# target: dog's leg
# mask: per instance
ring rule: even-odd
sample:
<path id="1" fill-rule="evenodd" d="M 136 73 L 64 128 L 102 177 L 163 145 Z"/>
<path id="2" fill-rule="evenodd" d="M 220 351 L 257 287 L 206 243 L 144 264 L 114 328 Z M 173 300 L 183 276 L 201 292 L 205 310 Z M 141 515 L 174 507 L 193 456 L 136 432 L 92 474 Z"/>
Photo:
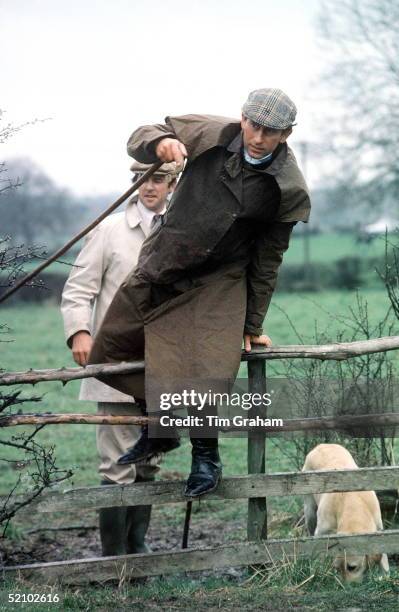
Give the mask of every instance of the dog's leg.
<path id="1" fill-rule="evenodd" d="M 317 523 L 317 505 L 313 495 L 309 494 L 304 496 L 304 509 L 305 521 L 308 532 L 310 535 L 314 535 L 316 529 Z"/>
<path id="2" fill-rule="evenodd" d="M 382 573 L 389 574 L 390 571 L 388 558 L 386 553 L 381 554 L 380 567 Z"/>
<path id="3" fill-rule="evenodd" d="M 386 553 L 382 553 L 381 556 L 379 564 L 380 568 L 380 571 L 384 574 L 389 574 L 390 572 L 388 557 Z M 383 524 L 381 514 L 379 510 L 379 515 L 377 516 L 376 523 L 377 531 L 383 531 Z"/>

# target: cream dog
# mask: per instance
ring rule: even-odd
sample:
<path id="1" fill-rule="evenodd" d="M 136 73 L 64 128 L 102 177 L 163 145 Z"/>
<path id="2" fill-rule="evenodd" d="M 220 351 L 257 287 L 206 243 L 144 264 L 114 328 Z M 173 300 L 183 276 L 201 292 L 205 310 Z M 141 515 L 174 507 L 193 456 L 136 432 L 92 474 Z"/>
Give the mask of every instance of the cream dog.
<path id="1" fill-rule="evenodd" d="M 306 495 L 304 502 L 305 522 L 310 535 L 341 534 L 353 534 L 370 533 L 383 530 L 380 507 L 375 491 L 356 491 L 353 492 L 327 493 Z M 343 446 L 336 444 L 320 444 L 308 453 L 302 471 L 310 471 L 348 469 L 359 469 L 350 453 Z M 348 582 L 360 582 L 366 569 L 378 563 L 384 572 L 389 572 L 389 565 L 387 555 L 383 554 L 337 557 L 334 561 L 334 567 L 340 571 L 344 579 Z"/>

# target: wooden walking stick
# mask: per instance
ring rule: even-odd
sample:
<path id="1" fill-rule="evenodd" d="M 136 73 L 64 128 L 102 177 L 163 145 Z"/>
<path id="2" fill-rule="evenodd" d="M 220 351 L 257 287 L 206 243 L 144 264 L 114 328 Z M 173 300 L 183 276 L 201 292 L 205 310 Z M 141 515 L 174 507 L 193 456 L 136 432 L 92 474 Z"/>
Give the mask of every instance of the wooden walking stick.
<path id="1" fill-rule="evenodd" d="M 0 303 L 3 302 L 12 295 L 19 289 L 26 284 L 67 251 L 77 242 L 96 226 L 137 190 L 148 178 L 158 170 L 164 162 L 159 160 L 151 166 L 137 181 L 133 183 L 131 187 L 112 204 L 98 217 L 76 235 L 54 254 L 31 272 L 6 291 L 0 297 Z"/>
<path id="2" fill-rule="evenodd" d="M 192 501 L 188 501 L 186 505 L 186 509 L 185 516 L 184 526 L 182 542 L 182 549 L 186 549 L 188 546 L 188 538 L 189 534 L 190 522 L 192 510 Z"/>

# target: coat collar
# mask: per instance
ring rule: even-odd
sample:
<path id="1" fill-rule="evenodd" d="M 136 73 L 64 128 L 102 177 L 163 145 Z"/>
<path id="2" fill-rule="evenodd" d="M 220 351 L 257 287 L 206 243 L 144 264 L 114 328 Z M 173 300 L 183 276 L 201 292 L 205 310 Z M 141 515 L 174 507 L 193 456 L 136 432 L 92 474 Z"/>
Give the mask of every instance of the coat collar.
<path id="1" fill-rule="evenodd" d="M 242 132 L 239 132 L 227 147 L 228 151 L 233 153 L 236 155 L 231 156 L 226 163 L 226 168 L 229 172 L 230 176 L 235 177 L 241 169 L 241 150 L 243 145 Z M 283 143 L 277 154 L 273 159 L 270 165 L 263 169 L 258 168 L 254 165 L 253 170 L 257 172 L 269 174 L 274 176 L 279 173 L 286 160 L 288 151 L 288 147 L 286 143 Z"/>
<path id="2" fill-rule="evenodd" d="M 140 226 L 146 237 L 149 233 L 149 229 L 146 225 L 141 216 L 137 205 L 138 199 L 138 195 L 134 195 L 129 201 L 126 207 L 125 212 L 126 220 L 129 227 L 133 229 Z"/>

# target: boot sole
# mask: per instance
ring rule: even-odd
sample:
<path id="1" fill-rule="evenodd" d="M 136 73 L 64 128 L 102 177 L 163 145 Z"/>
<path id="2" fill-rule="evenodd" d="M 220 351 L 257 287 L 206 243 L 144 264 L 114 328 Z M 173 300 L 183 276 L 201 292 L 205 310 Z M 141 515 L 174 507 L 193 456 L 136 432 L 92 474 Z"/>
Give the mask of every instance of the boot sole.
<path id="1" fill-rule="evenodd" d="M 166 449 L 157 449 L 157 451 L 146 455 L 141 456 L 132 460 L 126 460 L 122 461 L 118 460 L 117 463 L 119 465 L 125 465 L 141 463 L 146 462 L 152 459 L 153 457 L 173 451 L 180 447 L 182 445 L 179 443 L 172 447 Z"/>
<path id="2" fill-rule="evenodd" d="M 183 491 L 183 496 L 187 499 L 194 499 L 215 491 L 216 489 L 219 485 L 222 479 L 222 475 L 220 475 L 217 480 L 214 486 L 211 488 L 197 494 L 187 494 Z"/>

